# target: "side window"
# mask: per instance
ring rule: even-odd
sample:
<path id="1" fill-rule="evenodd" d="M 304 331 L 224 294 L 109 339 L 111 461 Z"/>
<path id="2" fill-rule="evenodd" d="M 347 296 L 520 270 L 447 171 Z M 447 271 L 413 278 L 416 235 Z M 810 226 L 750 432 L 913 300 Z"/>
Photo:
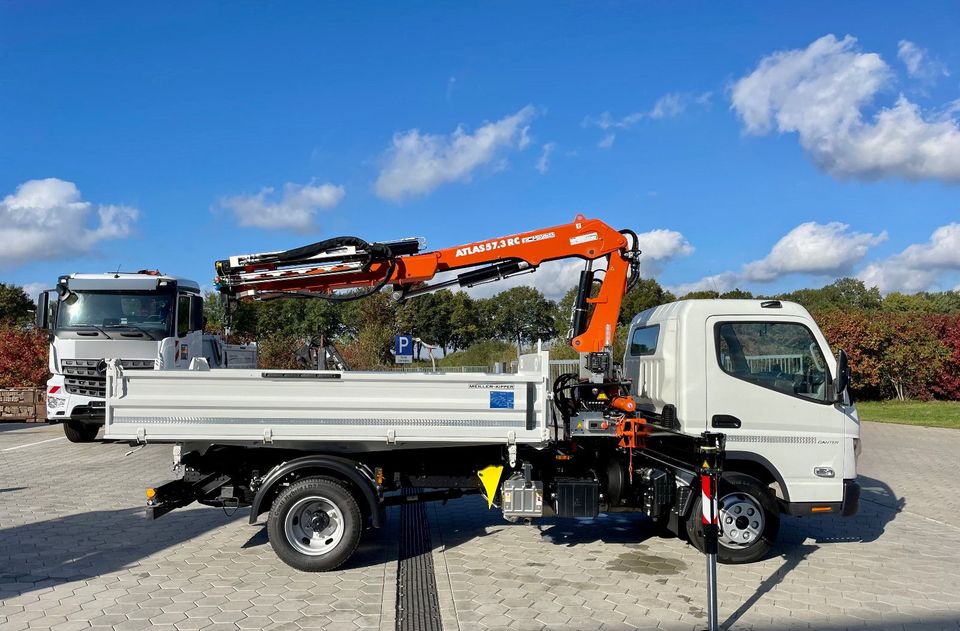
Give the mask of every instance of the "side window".
<path id="1" fill-rule="evenodd" d="M 660 328 L 660 324 L 635 329 L 630 340 L 630 347 L 629 352 L 631 356 L 646 356 L 655 354 L 657 346 Z"/>
<path id="2" fill-rule="evenodd" d="M 716 330 L 719 365 L 726 373 L 757 385 L 787 394 L 819 401 L 827 401 L 826 386 L 829 380 L 829 375 L 823 355 L 818 344 L 811 331 L 802 324 L 785 322 L 731 322 L 718 324 Z"/>
<path id="3" fill-rule="evenodd" d="M 184 337 L 189 331 L 189 326 L 191 321 L 190 316 L 190 311 L 191 301 L 189 295 L 179 295 L 178 298 L 177 323 L 177 337 Z"/>

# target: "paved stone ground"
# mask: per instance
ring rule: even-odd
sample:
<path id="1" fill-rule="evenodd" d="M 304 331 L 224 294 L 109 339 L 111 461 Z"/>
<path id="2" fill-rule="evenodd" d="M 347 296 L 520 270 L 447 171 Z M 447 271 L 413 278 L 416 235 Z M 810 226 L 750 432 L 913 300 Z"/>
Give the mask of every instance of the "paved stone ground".
<path id="1" fill-rule="evenodd" d="M 263 526 L 249 527 L 245 510 L 229 517 L 221 510 L 203 507 L 180 509 L 153 523 L 142 518 L 144 488 L 171 478 L 170 446 L 149 446 L 127 456 L 128 446 L 111 444 L 69 444 L 58 427 L 25 426 L 18 430 L 0 432 L 0 630 L 38 629 L 64 631 L 89 628 L 134 631 L 141 629 L 189 630 L 284 629 L 393 629 L 395 625 L 396 539 L 392 526 L 365 538 L 356 556 L 345 570 L 327 574 L 304 574 L 287 567 L 273 554 Z"/>
<path id="2" fill-rule="evenodd" d="M 70 445 L 58 427 L 0 424 L 0 630 L 28 629 L 253 629 L 393 629 L 395 624 L 397 516 L 391 513 L 387 529 L 366 536 L 357 555 L 343 571 L 317 575 L 298 573 L 279 562 L 268 545 L 263 527 L 246 525 L 246 510 L 232 516 L 211 508 L 180 509 L 153 523 L 140 517 L 144 487 L 170 477 L 169 446 L 149 446 L 128 456 L 125 445 Z M 860 465 L 865 492 L 858 518 L 783 519 L 781 542 L 768 559 L 748 566 L 720 567 L 721 623 L 729 629 L 960 629 L 960 527 L 950 523 L 960 508 L 951 479 L 960 464 L 960 432 L 867 423 L 864 427 L 864 452 Z M 434 563 L 445 629 L 703 629 L 704 558 L 679 540 L 651 537 L 644 520 L 633 516 L 577 521 L 547 521 L 535 527 L 506 524 L 474 497 L 429 507 Z"/>

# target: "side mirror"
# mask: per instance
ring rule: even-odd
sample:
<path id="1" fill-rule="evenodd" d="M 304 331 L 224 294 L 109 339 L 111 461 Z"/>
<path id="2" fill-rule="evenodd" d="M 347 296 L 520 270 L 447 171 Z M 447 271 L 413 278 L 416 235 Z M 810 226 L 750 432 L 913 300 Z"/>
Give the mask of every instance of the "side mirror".
<path id="1" fill-rule="evenodd" d="M 847 355 L 844 350 L 840 350 L 838 355 L 837 368 L 837 375 L 835 383 L 835 387 L 836 397 L 838 401 L 842 400 L 843 395 L 849 386 L 850 374 Z"/>
<path id="2" fill-rule="evenodd" d="M 36 307 L 35 320 L 36 328 L 44 331 L 49 330 L 49 308 L 50 304 L 49 301 L 50 295 L 48 291 L 44 291 L 39 294 Z"/>
<path id="3" fill-rule="evenodd" d="M 190 331 L 204 331 L 203 299 L 202 296 L 191 296 L 190 301 Z"/>

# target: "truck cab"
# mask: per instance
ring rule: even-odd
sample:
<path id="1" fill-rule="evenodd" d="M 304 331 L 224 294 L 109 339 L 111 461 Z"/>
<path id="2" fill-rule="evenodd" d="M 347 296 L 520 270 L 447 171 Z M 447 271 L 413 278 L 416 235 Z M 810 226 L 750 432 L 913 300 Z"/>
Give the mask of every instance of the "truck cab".
<path id="1" fill-rule="evenodd" d="M 55 290 L 42 293 L 37 311 L 38 327 L 49 331 L 49 368 L 52 376 L 47 385 L 47 422 L 63 424 L 66 437 L 73 442 L 87 442 L 94 439 L 104 419 L 104 403 L 107 360 L 118 359 L 125 370 L 186 369 L 194 356 L 209 355 L 208 362 L 215 366 L 224 365 L 225 350 L 219 340 L 204 339 L 203 302 L 198 282 L 153 271 L 142 270 L 136 273 L 72 274 L 60 277 Z"/>
<path id="2" fill-rule="evenodd" d="M 856 466 L 860 435 L 858 415 L 845 386 L 848 378 L 844 353 L 835 359 L 823 335 L 808 312 L 796 303 L 772 300 L 684 300 L 649 309 L 634 317 L 629 328 L 623 366 L 639 410 L 652 420 L 690 434 L 716 430 L 726 434 L 726 494 L 719 499 L 724 531 L 721 541 L 728 549 L 749 548 L 753 542 L 774 536 L 779 513 L 801 516 L 820 514 L 851 514 L 856 512 L 859 495 Z"/>

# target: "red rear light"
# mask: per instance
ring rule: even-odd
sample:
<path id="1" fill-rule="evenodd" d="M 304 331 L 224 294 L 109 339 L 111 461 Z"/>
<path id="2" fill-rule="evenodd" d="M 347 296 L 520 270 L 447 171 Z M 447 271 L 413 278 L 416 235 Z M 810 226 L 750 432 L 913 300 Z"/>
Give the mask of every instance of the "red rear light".
<path id="1" fill-rule="evenodd" d="M 60 389 L 60 386 L 54 385 L 55 386 L 51 386 L 49 390 L 49 394 L 53 394 L 57 393 Z"/>

